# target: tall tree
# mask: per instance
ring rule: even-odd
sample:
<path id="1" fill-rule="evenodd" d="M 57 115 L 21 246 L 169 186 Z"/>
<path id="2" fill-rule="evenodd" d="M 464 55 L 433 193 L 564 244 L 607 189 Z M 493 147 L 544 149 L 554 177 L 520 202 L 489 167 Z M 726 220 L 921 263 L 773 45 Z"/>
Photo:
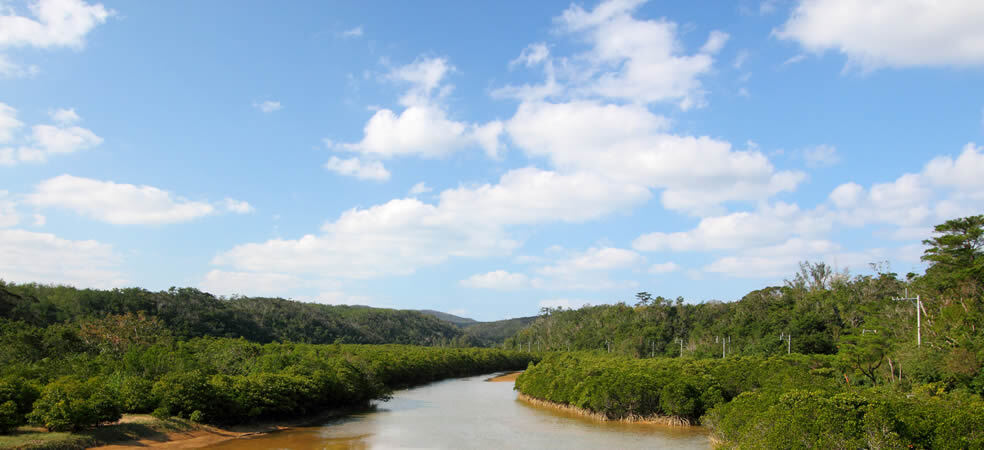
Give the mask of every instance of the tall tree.
<path id="1" fill-rule="evenodd" d="M 984 214 L 950 220 L 935 227 L 934 232 L 939 235 L 923 241 L 927 247 L 921 259 L 931 264 L 926 274 L 926 279 L 939 290 L 944 291 L 958 289 L 962 294 L 971 295 L 981 292 L 984 287 Z"/>

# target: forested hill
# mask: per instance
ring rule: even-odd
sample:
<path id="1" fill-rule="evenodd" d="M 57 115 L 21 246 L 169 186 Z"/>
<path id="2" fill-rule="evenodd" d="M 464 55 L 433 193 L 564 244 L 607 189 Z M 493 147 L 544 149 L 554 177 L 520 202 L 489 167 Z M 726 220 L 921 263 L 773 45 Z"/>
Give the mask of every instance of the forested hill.
<path id="1" fill-rule="evenodd" d="M 458 343 L 465 345 L 487 347 L 500 345 L 508 338 L 513 336 L 520 330 L 530 325 L 538 317 L 534 316 L 514 318 L 488 322 L 482 322 L 472 319 L 432 310 L 420 310 L 420 312 L 454 324 L 463 330 L 464 334 Z"/>
<path id="2" fill-rule="evenodd" d="M 361 306 L 338 306 L 299 302 L 275 298 L 242 298 L 222 299 L 193 288 L 173 288 L 167 291 L 153 292 L 138 288 L 103 290 L 34 284 L 13 284 L 0 282 L 0 319 L 26 322 L 39 328 L 63 322 L 84 323 L 110 316 L 142 313 L 149 317 L 155 317 L 177 338 L 188 338 L 205 336 L 226 337 L 242 337 L 255 342 L 287 341 L 313 343 L 355 343 L 374 344 L 389 343 L 427 345 L 453 345 L 462 343 L 464 332 L 452 324 L 416 311 L 386 309 Z"/>
<path id="3" fill-rule="evenodd" d="M 508 340 L 507 345 L 556 350 L 595 350 L 639 357 L 670 356 L 719 357 L 723 355 L 774 355 L 787 353 L 828 354 L 858 352 L 860 362 L 870 356 L 869 376 L 890 378 L 891 361 L 907 360 L 907 371 L 926 370 L 925 379 L 978 377 L 984 353 L 984 215 L 950 220 L 936 227 L 934 235 L 927 237 L 923 260 L 930 264 L 924 275 L 911 273 L 901 277 L 882 266 L 874 265 L 874 274 L 849 276 L 821 263 L 807 263 L 782 286 L 768 287 L 748 293 L 740 301 L 691 304 L 639 292 L 633 305 L 623 303 L 588 307 L 576 310 L 546 309 L 534 323 Z M 921 298 L 922 346 L 917 345 L 915 296 Z M 897 300 L 907 292 L 911 300 Z M 984 390 L 984 374 L 978 380 Z"/>
<path id="4" fill-rule="evenodd" d="M 479 322 L 473 319 L 461 317 L 451 314 L 433 310 L 417 310 L 421 313 L 432 316 L 444 321 L 449 322 L 460 327 L 464 327 L 472 324 L 479 323 Z"/>

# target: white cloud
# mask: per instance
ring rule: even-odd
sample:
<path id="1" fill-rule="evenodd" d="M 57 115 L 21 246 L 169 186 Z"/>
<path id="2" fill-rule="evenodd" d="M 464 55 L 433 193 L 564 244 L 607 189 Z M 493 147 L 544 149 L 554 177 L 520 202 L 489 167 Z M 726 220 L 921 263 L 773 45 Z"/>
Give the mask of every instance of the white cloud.
<path id="1" fill-rule="evenodd" d="M 471 288 L 505 290 L 514 290 L 529 287 L 530 281 L 526 275 L 518 273 L 512 273 L 502 270 L 496 270 L 489 273 L 472 275 L 472 276 L 459 282 L 463 286 Z"/>
<path id="2" fill-rule="evenodd" d="M 324 164 L 324 168 L 332 172 L 345 176 L 349 176 L 364 180 L 385 181 L 390 178 L 390 173 L 380 161 L 363 161 L 358 158 L 342 159 L 334 156 Z"/>
<path id="3" fill-rule="evenodd" d="M 544 43 L 535 43 L 529 45 L 523 49 L 520 55 L 509 63 L 509 66 L 512 67 L 521 64 L 527 67 L 532 67 L 545 61 L 549 55 L 549 47 Z"/>
<path id="4" fill-rule="evenodd" d="M 340 291 L 325 291 L 319 293 L 315 298 L 305 299 L 299 298 L 299 300 L 308 301 L 318 303 L 336 305 L 356 305 L 380 307 L 391 307 L 388 305 L 380 304 L 375 302 L 372 297 L 360 295 L 353 295 Z"/>
<path id="5" fill-rule="evenodd" d="M 77 241 L 63 239 L 48 233 L 40 233 L 14 229 L 0 229 L 0 278 L 14 282 L 61 283 L 82 287 L 109 288 L 122 286 L 128 282 L 119 271 L 121 259 L 114 251 L 111 245 L 91 240 Z"/>
<path id="6" fill-rule="evenodd" d="M 37 125 L 32 127 L 33 139 L 38 149 L 47 155 L 54 154 L 66 154 L 94 147 L 102 143 L 102 139 L 89 130 L 75 126 L 66 127 L 47 125 Z"/>
<path id="7" fill-rule="evenodd" d="M 706 43 L 701 48 L 701 53 L 710 54 L 714 54 L 720 51 L 724 46 L 730 37 L 728 34 L 714 29 L 710 34 Z"/>
<path id="8" fill-rule="evenodd" d="M 833 255 L 840 250 L 840 246 L 827 240 L 807 240 L 799 238 L 794 238 L 777 245 L 757 248 L 744 251 L 735 256 L 727 256 L 716 260 L 703 269 L 707 272 L 713 272 L 735 277 L 750 278 L 771 278 L 790 275 L 795 272 L 797 265 L 800 261 L 822 259 Z"/>
<path id="9" fill-rule="evenodd" d="M 574 279 L 586 273 L 638 267 L 645 263 L 645 258 L 632 250 L 608 247 L 594 247 L 584 252 L 559 261 L 552 265 L 540 268 L 536 271 L 542 275 L 567 279 Z"/>
<path id="10" fill-rule="evenodd" d="M 663 274 L 672 272 L 680 270 L 680 266 L 673 262 L 667 262 L 663 263 L 659 263 L 651 265 L 648 272 L 652 274 Z"/>
<path id="11" fill-rule="evenodd" d="M 41 207 L 56 207 L 68 209 L 93 219 L 113 224 L 160 224 L 185 222 L 211 214 L 217 209 L 212 205 L 205 202 L 191 201 L 175 196 L 168 192 L 152 186 L 124 184 L 65 175 L 61 175 L 44 181 L 39 184 L 35 193 L 28 196 L 29 202 Z"/>
<path id="12" fill-rule="evenodd" d="M 796 64 L 805 60 L 806 59 L 806 55 L 802 54 L 797 54 L 785 60 L 781 65 L 783 66 L 787 66 L 791 65 Z"/>
<path id="13" fill-rule="evenodd" d="M 805 177 L 804 173 L 787 171 L 777 172 L 766 156 L 756 149 L 734 151 L 729 143 L 706 137 L 679 136 L 663 132 L 669 124 L 667 119 L 652 113 L 642 106 L 603 104 L 592 101 L 574 101 L 567 103 L 530 102 L 522 104 L 513 118 L 506 123 L 506 129 L 513 142 L 531 157 L 545 157 L 561 171 L 590 171 L 623 183 L 631 183 L 651 188 L 662 188 L 661 201 L 666 208 L 690 213 L 703 214 L 717 211 L 721 203 L 732 201 L 763 200 L 781 191 L 792 191 Z"/>
<path id="14" fill-rule="evenodd" d="M 818 53 L 828 50 L 835 50 L 847 56 L 849 64 L 867 70 L 883 67 L 939 66 L 977 66 L 984 63 L 984 2 L 977 0 L 950 0 L 942 2 L 919 0 L 800 0 L 785 24 L 772 32 L 780 39 L 797 41 L 806 51 Z"/>
<path id="15" fill-rule="evenodd" d="M 333 144 L 335 148 L 383 158 L 402 156 L 441 157 L 458 150 L 470 147 L 480 147 L 495 158 L 500 147 L 498 137 L 502 130 L 502 124 L 496 121 L 485 124 L 475 124 L 456 121 L 449 117 L 447 108 L 440 102 L 454 87 L 443 83 L 444 78 L 455 69 L 443 58 L 421 58 L 410 64 L 396 68 L 386 75 L 387 79 L 411 85 L 399 102 L 406 108 L 399 113 L 387 108 L 378 108 L 363 129 L 364 136 L 360 142 L 352 143 Z"/>
<path id="16" fill-rule="evenodd" d="M 77 113 L 72 109 L 60 109 L 52 113 L 52 117 L 58 121 L 60 125 L 36 125 L 31 128 L 31 135 L 20 139 L 21 143 L 14 146 L 0 148 L 0 165 L 10 166 L 22 162 L 45 162 L 51 155 L 73 153 L 100 145 L 104 140 L 88 129 L 76 126 L 70 126 L 72 122 L 81 120 Z M 0 102 L 0 143 L 15 141 L 16 131 L 24 125 L 16 118 L 16 109 Z"/>
<path id="17" fill-rule="evenodd" d="M 471 188 L 449 189 L 441 193 L 441 209 L 460 217 L 474 217 L 505 225 L 544 223 L 559 221 L 576 223 L 596 219 L 631 206 L 641 204 L 649 198 L 649 193 L 644 187 L 614 182 L 587 172 L 564 174 L 532 168 L 513 169 L 503 175 L 496 185 L 487 184 Z"/>
<path id="18" fill-rule="evenodd" d="M 540 301 L 538 305 L 541 308 L 553 308 L 576 309 L 589 304 L 587 301 L 574 299 L 559 298 L 557 299 L 551 299 Z"/>
<path id="19" fill-rule="evenodd" d="M 5 54 L 0 54 L 0 78 L 30 78 L 35 76 L 40 72 L 40 68 L 35 65 L 25 65 L 12 61 Z"/>
<path id="20" fill-rule="evenodd" d="M 0 47 L 18 47 L 29 46 L 42 48 L 63 47 L 82 48 L 85 43 L 84 38 L 92 29 L 106 21 L 114 13 L 100 4 L 91 5 L 81 0 L 37 0 L 28 5 L 32 17 L 19 16 L 9 12 L 0 16 Z"/>
<path id="21" fill-rule="evenodd" d="M 964 146 L 960 155 L 955 159 L 949 156 L 936 157 L 926 165 L 923 172 L 929 179 L 933 183 L 940 186 L 946 186 L 964 190 L 971 190 L 984 191 L 984 146 L 977 146 L 973 143 L 969 143 Z"/>
<path id="22" fill-rule="evenodd" d="M 23 123 L 17 119 L 17 110 L 10 106 L 1 102 L 0 103 L 0 143 L 8 142 L 13 139 L 15 131 L 22 127 Z"/>
<path id="23" fill-rule="evenodd" d="M 362 37 L 364 33 L 362 25 L 344 31 L 340 34 L 344 38 L 351 38 Z"/>
<path id="24" fill-rule="evenodd" d="M 427 193 L 431 192 L 433 189 L 427 186 L 425 182 L 419 182 L 411 187 L 408 193 L 411 196 L 416 196 Z"/>
<path id="25" fill-rule="evenodd" d="M 278 101 L 267 100 L 262 102 L 254 102 L 253 107 L 259 110 L 264 113 L 271 113 L 282 109 L 282 104 Z"/>
<path id="26" fill-rule="evenodd" d="M 4 190 L 0 190 L 0 228 L 12 227 L 18 224 L 20 220 L 20 217 L 16 209 L 16 202 L 10 198 L 8 191 Z"/>
<path id="27" fill-rule="evenodd" d="M 777 7 L 776 4 L 778 0 L 763 0 L 759 6 L 759 14 L 764 15 L 770 14 L 776 11 Z"/>
<path id="28" fill-rule="evenodd" d="M 199 288 L 212 294 L 230 296 L 234 295 L 253 296 L 283 296 L 289 294 L 291 290 L 306 284 L 296 276 L 276 273 L 232 272 L 217 270 L 212 270 L 207 273 L 202 281 L 198 284 Z"/>
<path id="29" fill-rule="evenodd" d="M 710 72 L 713 61 L 712 55 L 724 47 L 728 34 L 713 30 L 700 52 L 689 55 L 681 53 L 683 46 L 677 37 L 677 24 L 664 20 L 638 20 L 632 14 L 642 2 L 638 0 L 609 0 L 601 3 L 590 12 L 577 5 L 571 5 L 556 21 L 562 31 L 576 34 L 591 45 L 590 51 L 573 59 L 587 61 L 590 66 L 579 71 L 597 76 L 583 86 L 588 92 L 605 97 L 645 103 L 674 101 L 683 109 L 702 105 L 704 94 L 699 77 Z"/>
<path id="30" fill-rule="evenodd" d="M 78 122 L 82 119 L 76 112 L 74 108 L 59 108 L 49 113 L 50 117 L 57 123 L 63 125 L 70 125 Z"/>
<path id="31" fill-rule="evenodd" d="M 650 195 L 644 188 L 614 183 L 594 175 L 581 173 L 563 174 L 531 168 L 510 170 L 500 178 L 499 183 L 445 190 L 440 194 L 438 204 L 428 204 L 414 198 L 397 199 L 365 209 L 348 210 L 334 221 L 325 224 L 320 235 L 310 234 L 294 240 L 275 239 L 265 242 L 239 245 L 215 258 L 214 264 L 231 266 L 240 271 L 275 272 L 315 275 L 326 278 L 369 278 L 387 275 L 403 275 L 412 273 L 418 268 L 442 263 L 452 258 L 484 257 L 508 254 L 520 244 L 506 234 L 506 227 L 553 222 L 579 222 L 595 219 L 643 201 Z"/>
<path id="32" fill-rule="evenodd" d="M 222 204 L 225 210 L 238 214 L 246 214 L 254 212 L 255 210 L 252 205 L 245 201 L 242 201 L 230 198 L 227 198 L 223 200 Z"/>
<path id="33" fill-rule="evenodd" d="M 34 220 L 33 224 L 36 226 L 40 227 L 45 225 L 46 223 L 46 217 L 40 213 L 36 213 L 32 215 Z"/>
<path id="34" fill-rule="evenodd" d="M 741 69 L 750 56 L 750 52 L 747 50 L 742 50 L 738 52 L 732 65 L 736 69 Z"/>
<path id="35" fill-rule="evenodd" d="M 827 145 L 821 145 L 803 150 L 803 157 L 809 167 L 830 167 L 840 162 L 840 158 L 835 147 Z"/>
<path id="36" fill-rule="evenodd" d="M 762 204 L 758 210 L 753 212 L 743 211 L 720 216 L 702 218 L 696 228 L 685 232 L 655 232 L 642 235 L 633 242 L 633 248 L 642 251 L 705 251 L 741 249 L 777 243 L 795 235 L 815 236 L 830 230 L 832 223 L 832 218 L 825 214 L 801 211 L 797 205 L 779 202 L 772 206 Z"/>

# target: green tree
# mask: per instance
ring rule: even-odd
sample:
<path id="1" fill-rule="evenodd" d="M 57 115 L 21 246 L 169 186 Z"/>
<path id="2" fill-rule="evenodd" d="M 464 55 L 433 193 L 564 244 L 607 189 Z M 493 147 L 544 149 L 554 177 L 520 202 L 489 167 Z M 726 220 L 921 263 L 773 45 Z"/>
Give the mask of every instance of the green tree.
<path id="1" fill-rule="evenodd" d="M 935 227 L 934 232 L 939 235 L 923 241 L 928 247 L 921 258 L 930 264 L 925 277 L 932 284 L 941 291 L 957 288 L 969 295 L 979 294 L 984 286 L 984 214 L 950 220 Z"/>

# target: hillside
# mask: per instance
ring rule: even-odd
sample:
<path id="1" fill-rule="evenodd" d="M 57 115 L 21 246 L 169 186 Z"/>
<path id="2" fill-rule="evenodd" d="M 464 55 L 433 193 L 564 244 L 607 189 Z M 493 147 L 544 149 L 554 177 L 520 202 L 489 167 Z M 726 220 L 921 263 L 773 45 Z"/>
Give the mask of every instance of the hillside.
<path id="1" fill-rule="evenodd" d="M 255 342 L 289 341 L 311 343 L 351 343 L 374 344 L 390 343 L 424 345 L 453 345 L 464 334 L 459 328 L 429 315 L 414 311 L 373 308 L 362 306 L 339 306 L 307 303 L 277 298 L 243 297 L 223 299 L 193 288 L 172 288 L 166 291 L 154 292 L 139 288 L 103 290 L 34 284 L 5 284 L 0 281 L 0 310 L 4 319 L 23 321 L 41 327 L 64 322 L 78 323 L 107 316 L 142 312 L 151 317 L 156 317 L 175 336 L 181 338 L 204 337 L 242 337 Z"/>
<path id="2" fill-rule="evenodd" d="M 418 310 L 416 311 L 426 315 L 432 316 L 444 321 L 449 322 L 458 326 L 463 327 L 473 324 L 480 323 L 473 319 L 460 317 L 455 315 L 434 310 Z"/>

